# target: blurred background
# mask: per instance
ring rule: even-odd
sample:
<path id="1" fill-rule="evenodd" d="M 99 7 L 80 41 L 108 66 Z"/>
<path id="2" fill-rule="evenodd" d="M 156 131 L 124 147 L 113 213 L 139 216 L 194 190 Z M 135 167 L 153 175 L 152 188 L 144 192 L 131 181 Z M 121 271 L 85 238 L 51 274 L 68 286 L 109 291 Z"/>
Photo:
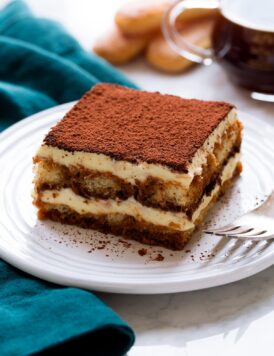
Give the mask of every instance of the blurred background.
<path id="1" fill-rule="evenodd" d="M 146 60 L 142 56 L 126 64 L 120 65 L 119 68 L 123 72 L 143 89 L 155 91 L 156 90 L 166 93 L 170 93 L 189 98 L 193 97 L 197 98 L 229 101 L 237 105 L 239 109 L 255 115 L 263 115 L 265 120 L 272 122 L 272 115 L 273 105 L 270 103 L 255 101 L 250 98 L 249 93 L 232 85 L 228 80 L 224 71 L 218 64 L 214 63 L 210 66 L 196 65 L 186 71 L 173 74 L 163 72 L 156 69 L 150 65 L 148 65 Z M 61 0 L 57 1 L 53 0 L 25 0 L 36 15 L 53 19 L 58 21 L 64 25 L 69 32 L 75 36 L 86 50 L 91 51 L 95 43 L 113 24 L 115 15 L 118 9 L 129 1 L 125 0 L 102 0 L 98 1 L 80 0 Z M 0 1 L 1 7 L 9 1 Z"/>

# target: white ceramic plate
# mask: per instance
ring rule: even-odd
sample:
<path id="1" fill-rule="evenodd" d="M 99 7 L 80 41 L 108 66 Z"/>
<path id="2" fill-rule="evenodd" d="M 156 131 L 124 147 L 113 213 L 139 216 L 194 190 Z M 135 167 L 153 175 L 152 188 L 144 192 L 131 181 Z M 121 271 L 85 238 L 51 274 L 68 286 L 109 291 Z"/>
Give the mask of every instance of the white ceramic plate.
<path id="1" fill-rule="evenodd" d="M 121 239 L 93 231 L 51 222 L 41 222 L 37 220 L 36 211 L 31 202 L 32 178 L 32 158 L 49 128 L 71 108 L 71 103 L 39 113 L 24 120 L 11 127 L 0 135 L 0 252 L 2 258 L 20 269 L 43 279 L 61 284 L 108 292 L 151 294 L 149 293 L 167 293 L 200 289 L 224 284 L 250 276 L 272 265 L 274 258 L 274 246 L 271 242 L 247 243 L 202 234 L 199 230 L 184 251 L 176 252 L 157 247 L 146 247 L 147 253 L 142 256 L 137 252 L 145 246 L 133 241 Z M 217 204 L 207 220 L 207 225 L 222 225 L 231 221 L 237 216 L 259 204 L 271 190 L 274 179 L 274 129 L 262 121 L 240 112 L 240 116 L 245 126 L 243 148 L 243 156 L 244 172 L 233 187 Z"/>

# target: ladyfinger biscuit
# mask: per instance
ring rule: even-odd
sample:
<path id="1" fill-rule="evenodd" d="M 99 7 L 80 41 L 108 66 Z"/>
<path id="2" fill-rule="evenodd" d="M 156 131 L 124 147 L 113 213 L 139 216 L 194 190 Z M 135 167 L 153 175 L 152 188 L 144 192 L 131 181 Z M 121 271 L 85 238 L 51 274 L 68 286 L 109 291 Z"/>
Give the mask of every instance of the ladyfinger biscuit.
<path id="1" fill-rule="evenodd" d="M 166 72 L 173 73 L 182 72 L 196 64 L 188 60 L 180 55 L 172 49 L 166 41 L 162 34 L 160 34 L 151 41 L 147 47 L 146 52 L 146 58 L 149 63 L 154 67 L 158 69 Z M 182 24 L 180 32 L 183 38 L 190 43 L 194 44 L 202 48 L 209 48 L 211 41 L 211 36 L 212 27 L 214 23 L 214 17 L 210 17 L 204 19 L 188 22 L 183 26 Z"/>
<path id="2" fill-rule="evenodd" d="M 104 58 L 111 63 L 117 65 L 126 63 L 133 59 L 144 50 L 148 40 L 143 37 L 126 37 L 115 25 L 100 38 L 96 41 L 93 47 L 93 51 L 100 56 Z"/>
<path id="3" fill-rule="evenodd" d="M 124 33 L 128 35 L 141 35 L 158 31 L 160 30 L 163 17 L 168 8 L 174 4 L 177 0 L 134 0 L 129 2 L 120 8 L 117 13 L 115 19 L 117 25 L 121 30 Z M 178 16 L 178 21 L 190 21 L 194 19 L 202 18 L 207 16 L 217 10 L 195 8 L 193 9 L 187 9 Z"/>
<path id="4" fill-rule="evenodd" d="M 180 14 L 179 14 L 177 18 L 177 22 L 183 22 L 196 20 L 206 18 L 210 16 L 216 16 L 219 12 L 219 10 L 217 9 L 205 9 L 197 8 L 193 8 L 191 9 L 187 9 Z"/>
<path id="5" fill-rule="evenodd" d="M 160 30 L 162 19 L 165 12 L 172 4 L 175 0 L 134 0 L 129 2 L 120 8 L 117 13 L 115 19 L 116 24 L 120 28 L 122 32 L 128 35 L 141 35 L 149 33 Z"/>

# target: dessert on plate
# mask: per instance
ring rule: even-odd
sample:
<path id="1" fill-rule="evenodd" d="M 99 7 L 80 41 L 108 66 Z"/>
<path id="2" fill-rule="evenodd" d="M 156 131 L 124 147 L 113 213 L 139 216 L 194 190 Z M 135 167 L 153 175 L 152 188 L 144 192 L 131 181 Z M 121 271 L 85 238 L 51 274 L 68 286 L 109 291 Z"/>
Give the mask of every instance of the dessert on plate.
<path id="1" fill-rule="evenodd" d="M 195 229 L 204 219 L 210 207 L 241 171 L 240 154 L 242 127 L 233 105 L 223 102 L 183 99 L 179 97 L 130 89 L 113 84 L 98 84 L 85 94 L 75 106 L 47 134 L 35 157 L 34 203 L 38 208 L 38 217 L 98 230 L 134 239 L 143 243 L 160 245 L 173 249 L 182 249 Z"/>

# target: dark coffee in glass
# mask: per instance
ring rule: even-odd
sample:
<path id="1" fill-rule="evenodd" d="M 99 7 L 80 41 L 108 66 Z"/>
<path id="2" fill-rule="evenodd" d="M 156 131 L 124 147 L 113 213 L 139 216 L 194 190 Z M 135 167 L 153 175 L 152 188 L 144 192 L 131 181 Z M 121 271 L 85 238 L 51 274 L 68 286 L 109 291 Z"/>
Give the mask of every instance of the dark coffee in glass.
<path id="1" fill-rule="evenodd" d="M 253 92 L 274 95 L 274 0 L 262 0 L 258 1 L 244 0 L 184 0 L 174 4 L 166 15 L 163 25 L 163 30 L 166 38 L 170 45 L 178 52 L 185 57 L 196 62 L 207 64 L 211 63 L 213 60 L 217 60 L 227 72 L 229 78 L 232 82 Z M 219 13 L 216 17 L 216 21 L 212 33 L 212 49 L 206 50 L 199 48 L 192 44 L 185 42 L 176 29 L 176 17 L 185 10 L 194 8 L 213 9 L 219 9 Z"/>

